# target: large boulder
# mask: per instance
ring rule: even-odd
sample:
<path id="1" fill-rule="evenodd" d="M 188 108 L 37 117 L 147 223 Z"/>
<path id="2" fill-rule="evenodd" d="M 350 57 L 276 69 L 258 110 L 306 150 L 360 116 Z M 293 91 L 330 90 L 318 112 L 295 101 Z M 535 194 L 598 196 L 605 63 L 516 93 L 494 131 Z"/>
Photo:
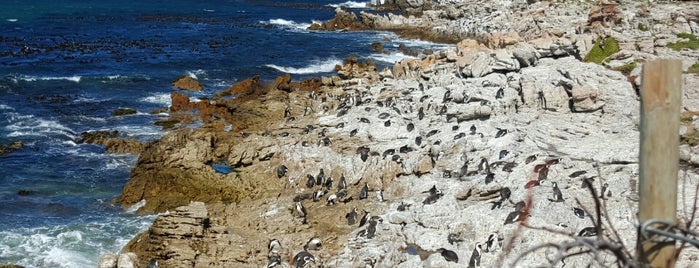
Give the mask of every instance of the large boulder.
<path id="1" fill-rule="evenodd" d="M 172 86 L 182 90 L 196 91 L 200 91 L 203 89 L 203 85 L 200 82 L 193 78 L 189 76 L 182 76 L 172 82 Z"/>

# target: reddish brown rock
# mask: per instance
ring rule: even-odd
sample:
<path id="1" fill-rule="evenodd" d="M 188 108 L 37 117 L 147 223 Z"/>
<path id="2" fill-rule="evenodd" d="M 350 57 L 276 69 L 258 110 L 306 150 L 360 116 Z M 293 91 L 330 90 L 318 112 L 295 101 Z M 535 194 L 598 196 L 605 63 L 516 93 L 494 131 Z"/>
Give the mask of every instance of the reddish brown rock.
<path id="1" fill-rule="evenodd" d="M 247 95 L 251 95 L 258 90 L 263 89 L 263 85 L 260 82 L 260 76 L 255 76 L 246 79 L 237 83 L 225 90 L 218 93 L 214 96 L 214 99 L 217 99 L 228 96 L 235 96 L 238 98 L 244 97 Z"/>
<path id="2" fill-rule="evenodd" d="M 189 76 L 181 76 L 172 83 L 172 86 L 182 90 L 199 91 L 203 90 L 203 86 L 200 82 L 193 78 Z"/>
<path id="3" fill-rule="evenodd" d="M 588 26 L 596 27 L 603 26 L 611 26 L 616 25 L 622 22 L 624 18 L 624 15 L 618 7 L 616 3 L 612 3 L 608 4 L 604 4 L 600 6 L 596 6 L 591 9 L 588 16 Z"/>

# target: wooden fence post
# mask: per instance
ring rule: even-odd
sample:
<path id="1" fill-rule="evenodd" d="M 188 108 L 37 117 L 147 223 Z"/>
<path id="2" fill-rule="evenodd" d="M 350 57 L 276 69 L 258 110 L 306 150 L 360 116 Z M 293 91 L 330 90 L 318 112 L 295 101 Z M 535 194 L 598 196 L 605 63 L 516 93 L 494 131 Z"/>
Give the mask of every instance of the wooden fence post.
<path id="1" fill-rule="evenodd" d="M 654 60 L 643 64 L 641 97 L 640 132 L 640 176 L 639 193 L 640 197 L 638 218 L 641 224 L 650 219 L 655 219 L 676 222 L 677 195 L 677 182 L 679 162 L 679 129 L 681 98 L 681 62 L 677 60 Z M 674 267 L 675 263 L 674 255 L 675 251 L 674 243 L 657 243 L 650 240 L 645 240 L 639 234 L 637 248 L 637 258 L 642 262 L 648 263 L 653 267 Z"/>

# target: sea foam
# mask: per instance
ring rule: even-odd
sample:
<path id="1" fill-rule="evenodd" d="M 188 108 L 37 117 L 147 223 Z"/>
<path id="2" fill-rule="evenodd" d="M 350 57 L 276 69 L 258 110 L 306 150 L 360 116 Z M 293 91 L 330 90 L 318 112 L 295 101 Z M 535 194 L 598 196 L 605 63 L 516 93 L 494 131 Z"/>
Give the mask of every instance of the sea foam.
<path id="1" fill-rule="evenodd" d="M 19 75 L 12 78 L 13 82 L 17 83 L 20 81 L 33 82 L 40 81 L 44 81 L 63 80 L 78 83 L 81 81 L 82 77 L 80 76 L 37 76 L 23 75 Z"/>
<path id="2" fill-rule="evenodd" d="M 160 105 L 170 106 L 171 104 L 171 98 L 169 93 L 163 93 L 159 94 L 153 95 L 139 99 L 139 101 L 156 104 L 162 104 Z"/>
<path id="3" fill-rule="evenodd" d="M 415 59 L 416 57 L 411 56 L 400 53 L 385 54 L 381 53 L 377 53 L 369 56 L 369 58 L 374 60 L 378 62 L 383 62 L 393 64 L 407 58 L 411 59 Z"/>
<path id="4" fill-rule="evenodd" d="M 312 23 L 298 23 L 292 20 L 288 20 L 279 18 L 275 19 L 271 19 L 267 21 L 260 21 L 260 23 L 270 25 L 274 25 L 279 26 L 285 28 L 300 30 L 305 30 L 312 25 L 310 24 Z"/>
<path id="5" fill-rule="evenodd" d="M 368 2 L 363 2 L 347 1 L 347 2 L 336 4 L 328 4 L 327 6 L 338 8 L 337 7 L 351 8 L 355 9 L 368 8 L 367 3 Z"/>
<path id="6" fill-rule="evenodd" d="M 277 70 L 283 72 L 293 74 L 309 74 L 329 72 L 333 71 L 336 65 L 342 65 L 342 61 L 336 58 L 332 58 L 324 60 L 313 60 L 310 64 L 303 67 L 299 67 L 281 66 L 273 64 L 264 65 Z"/>

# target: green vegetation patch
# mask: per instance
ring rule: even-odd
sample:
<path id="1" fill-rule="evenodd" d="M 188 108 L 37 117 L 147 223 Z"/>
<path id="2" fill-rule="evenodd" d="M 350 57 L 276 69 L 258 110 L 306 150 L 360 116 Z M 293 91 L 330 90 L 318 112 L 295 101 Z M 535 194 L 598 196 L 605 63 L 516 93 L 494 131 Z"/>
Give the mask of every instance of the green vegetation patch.
<path id="1" fill-rule="evenodd" d="M 618 43 L 613 37 L 608 37 L 604 39 L 598 38 L 589 53 L 582 59 L 586 62 L 592 62 L 600 64 L 607 58 L 620 50 Z"/>
<path id="2" fill-rule="evenodd" d="M 686 73 L 690 73 L 699 74 L 699 63 L 696 63 L 692 65 L 687 69 Z"/>
<path id="3" fill-rule="evenodd" d="M 668 47 L 676 51 L 679 51 L 683 49 L 699 50 L 699 39 L 697 36 L 690 33 L 679 33 L 681 34 L 677 34 L 677 36 L 684 39 L 688 39 L 690 41 L 680 41 L 673 43 L 668 44 Z"/>
<path id="4" fill-rule="evenodd" d="M 623 65 L 614 68 L 614 69 L 621 72 L 626 75 L 628 75 L 637 67 L 637 63 L 638 62 L 634 61 L 633 62 Z"/>

